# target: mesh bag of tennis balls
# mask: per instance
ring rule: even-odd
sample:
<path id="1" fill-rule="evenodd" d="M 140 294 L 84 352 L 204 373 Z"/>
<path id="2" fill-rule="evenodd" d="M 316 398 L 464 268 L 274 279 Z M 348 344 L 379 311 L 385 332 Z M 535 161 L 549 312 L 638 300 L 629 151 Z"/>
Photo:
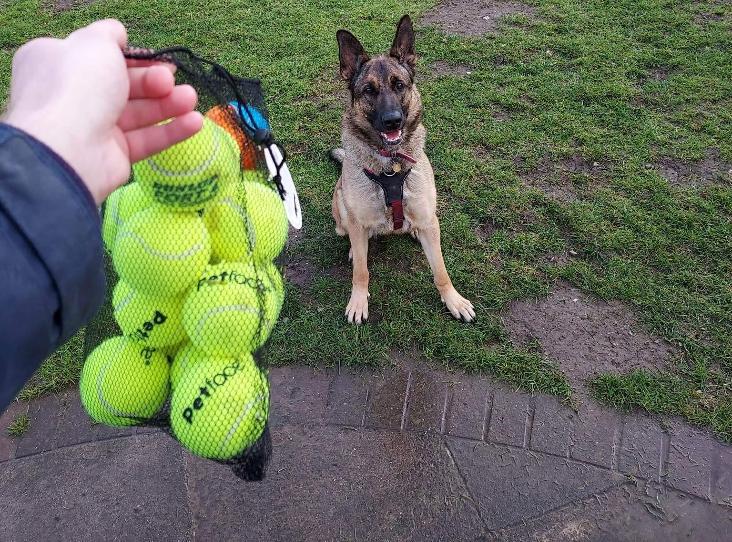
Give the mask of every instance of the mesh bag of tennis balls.
<path id="1" fill-rule="evenodd" d="M 267 341 L 277 323 L 284 299 L 284 281 L 277 260 L 286 243 L 289 227 L 280 170 L 284 163 L 284 149 L 271 152 L 274 141 L 259 81 L 231 76 L 223 67 L 199 58 L 184 48 L 156 51 L 136 50 L 126 53 L 129 57 L 175 64 L 177 82 L 190 84 L 198 91 L 198 108 L 204 115 L 203 129 L 192 137 L 133 166 L 131 179 L 108 198 L 102 210 L 102 236 L 107 253 L 108 300 L 86 331 L 85 360 L 80 381 L 81 400 L 89 416 L 99 423 L 116 426 L 161 426 L 192 454 L 230 465 L 234 474 L 246 480 L 262 480 L 271 454 L 269 427 L 270 392 L 266 361 Z"/>

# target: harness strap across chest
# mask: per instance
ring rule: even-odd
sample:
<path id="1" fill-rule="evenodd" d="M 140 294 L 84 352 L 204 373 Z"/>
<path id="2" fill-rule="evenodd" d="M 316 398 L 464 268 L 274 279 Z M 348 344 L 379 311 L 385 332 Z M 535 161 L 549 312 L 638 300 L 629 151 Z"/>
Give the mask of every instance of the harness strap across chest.
<path id="1" fill-rule="evenodd" d="M 402 170 L 394 167 L 390 173 L 384 172 L 377 174 L 369 169 L 363 169 L 366 176 L 381 187 L 384 193 L 385 201 L 386 205 L 392 208 L 393 229 L 398 230 L 402 228 L 404 222 L 403 203 L 403 187 L 411 169 Z M 384 157 L 391 157 L 394 161 L 397 157 L 412 164 L 417 162 L 410 156 L 401 152 L 391 153 L 384 149 L 380 149 L 379 154 Z"/>
<path id="2" fill-rule="evenodd" d="M 383 173 L 377 175 L 372 171 L 368 169 L 364 169 L 366 176 L 381 187 L 384 193 L 385 201 L 386 205 L 392 208 L 393 225 L 393 229 L 397 230 L 402 228 L 404 222 L 403 203 L 403 189 L 404 183 L 411 170 L 406 170 L 399 172 L 395 172 L 390 175 Z"/>

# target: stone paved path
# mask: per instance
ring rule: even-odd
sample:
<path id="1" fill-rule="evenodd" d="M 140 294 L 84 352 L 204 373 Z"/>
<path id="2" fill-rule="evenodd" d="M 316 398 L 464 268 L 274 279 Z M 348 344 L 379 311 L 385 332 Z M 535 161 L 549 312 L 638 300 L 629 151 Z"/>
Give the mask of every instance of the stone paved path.
<path id="1" fill-rule="evenodd" d="M 588 403 L 575 412 L 550 397 L 514 392 L 487 379 L 446 373 L 415 364 L 381 372 L 321 371 L 299 366 L 272 370 L 272 416 L 274 455 L 265 483 L 242 483 L 225 467 L 189 455 L 164 432 L 147 429 L 113 429 L 90 424 L 74 391 L 13 408 L 0 419 L 3 428 L 25 408 L 31 419 L 30 429 L 21 439 L 0 438 L 0 540 L 274 540 L 446 540 L 572 541 L 577 540 L 728 540 L 732 521 L 732 448 L 680 422 L 618 413 Z"/>

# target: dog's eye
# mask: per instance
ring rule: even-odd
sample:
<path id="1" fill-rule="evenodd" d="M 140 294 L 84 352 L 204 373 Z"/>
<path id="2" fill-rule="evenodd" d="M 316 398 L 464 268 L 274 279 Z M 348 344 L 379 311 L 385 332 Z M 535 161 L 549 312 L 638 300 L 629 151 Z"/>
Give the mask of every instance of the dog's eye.
<path id="1" fill-rule="evenodd" d="M 397 80 L 394 85 L 394 87 L 396 91 L 400 91 L 404 90 L 405 86 L 405 85 L 402 81 L 398 80 Z"/>
<path id="2" fill-rule="evenodd" d="M 371 85 L 367 85 L 364 89 L 364 93 L 370 96 L 374 96 L 378 93 L 375 87 Z"/>

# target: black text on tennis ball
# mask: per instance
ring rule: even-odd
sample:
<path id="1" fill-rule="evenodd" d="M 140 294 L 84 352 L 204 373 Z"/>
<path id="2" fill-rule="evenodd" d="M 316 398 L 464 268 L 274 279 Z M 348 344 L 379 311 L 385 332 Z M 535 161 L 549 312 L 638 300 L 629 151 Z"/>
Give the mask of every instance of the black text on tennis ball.
<path id="1" fill-rule="evenodd" d="M 197 134 L 133 166 L 134 175 L 136 180 L 152 200 L 174 211 L 189 211 L 203 208 L 218 198 L 225 185 L 237 177 L 240 169 L 240 156 L 238 146 L 224 130 L 209 119 L 204 119 L 203 127 Z"/>
<path id="2" fill-rule="evenodd" d="M 244 353 L 253 352 L 265 342 L 276 322 L 281 307 L 282 293 L 277 284 L 267 272 L 268 267 L 249 263 L 224 263 L 208 266 L 186 298 L 183 311 L 183 325 L 191 341 L 199 348 L 213 355 L 236 357 Z"/>
<path id="3" fill-rule="evenodd" d="M 182 324 L 183 297 L 170 297 L 149 296 L 134 289 L 120 279 L 115 287 L 112 299 L 114 317 L 124 334 L 133 339 L 154 347 L 168 347 L 176 345 L 185 340 L 186 336 Z"/>
<path id="4" fill-rule="evenodd" d="M 269 404 L 269 387 L 266 379 L 249 354 L 235 358 L 202 357 L 194 361 L 182 376 L 173 392 L 171 402 L 171 427 L 177 439 L 194 454 L 211 459 L 230 459 L 242 453 L 260 437 L 264 430 L 268 418 Z"/>

